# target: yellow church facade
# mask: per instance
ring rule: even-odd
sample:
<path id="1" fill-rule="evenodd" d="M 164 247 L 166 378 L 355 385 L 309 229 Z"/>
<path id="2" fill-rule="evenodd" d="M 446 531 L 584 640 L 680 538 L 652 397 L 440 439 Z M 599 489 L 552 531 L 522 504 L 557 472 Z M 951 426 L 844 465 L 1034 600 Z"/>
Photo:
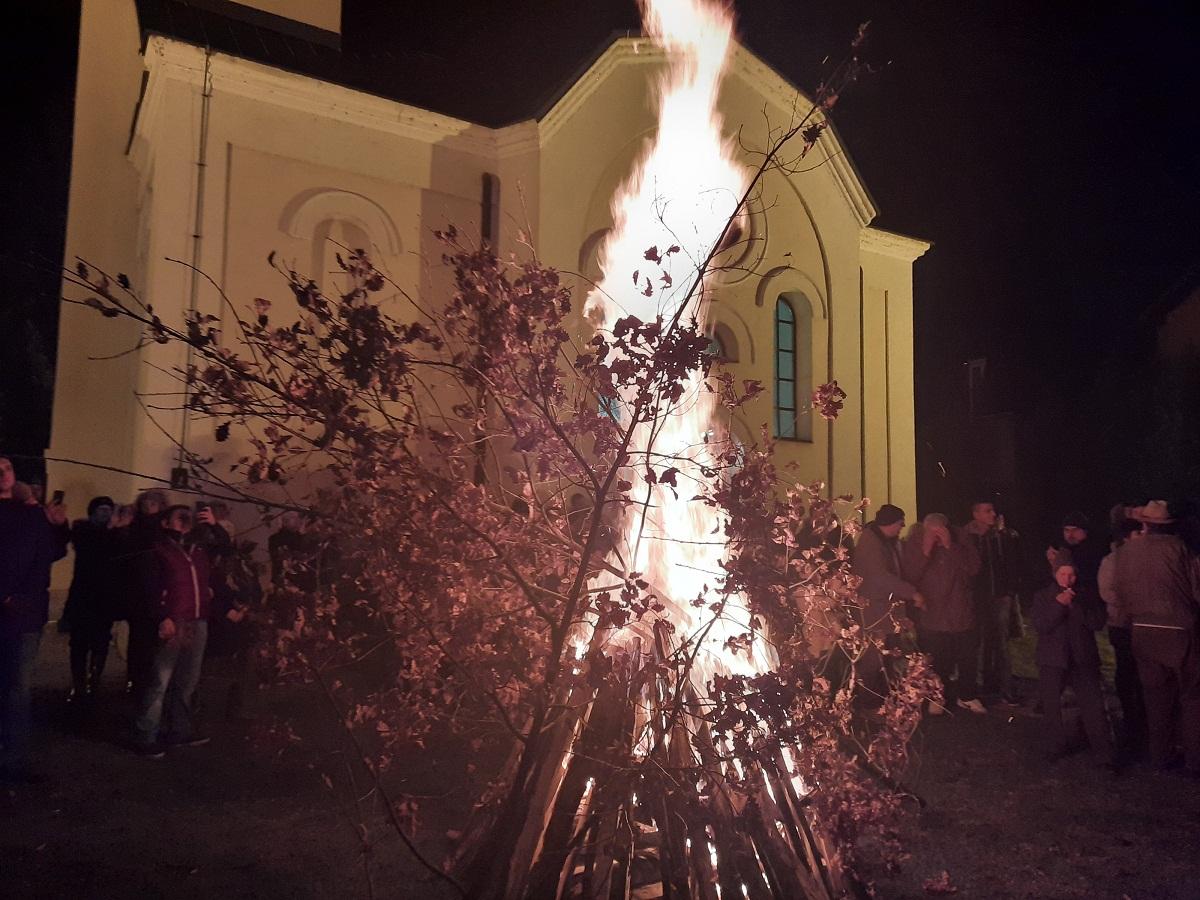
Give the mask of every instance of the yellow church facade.
<path id="1" fill-rule="evenodd" d="M 269 254 L 320 282 L 333 277 L 337 245 L 368 248 L 375 263 L 421 304 L 434 303 L 450 286 L 432 231 L 450 225 L 490 240 L 502 254 L 526 255 L 531 241 L 542 261 L 572 274 L 578 308 L 596 271 L 595 252 L 611 223 L 610 200 L 656 127 L 650 87 L 664 56 L 642 38 L 617 39 L 541 116 L 497 130 L 144 30 L 134 0 L 84 0 L 66 258 L 125 273 L 162 318 L 178 320 L 191 307 L 227 319 L 230 303 L 244 315 L 255 297 L 283 298 L 287 287 L 266 262 Z M 744 239 L 730 251 L 738 265 L 718 277 L 710 321 L 727 365 L 737 378 L 758 379 L 769 389 L 740 414 L 735 428 L 742 440 L 755 440 L 763 424 L 778 438 L 778 460 L 796 480 L 826 482 L 830 493 L 864 496 L 915 511 L 912 266 L 930 245 L 871 227 L 877 211 L 834 131 L 825 133 L 799 173 L 768 172 L 743 224 Z M 62 305 L 48 477 L 80 505 L 96 493 L 127 499 L 177 466 L 178 443 L 221 464 L 239 455 L 237 448 L 215 442 L 211 425 L 186 422 L 178 410 L 180 383 L 170 372 L 187 364 L 183 349 L 152 344 L 137 350 L 138 330 L 126 321 L 102 319 L 91 309 Z M 756 56 L 737 46 L 721 93 L 721 114 L 746 147 L 766 147 L 768 124 L 777 128 L 808 109 L 809 101 Z M 245 6 L 336 35 L 341 10 L 337 0 L 258 0 Z M 839 419 L 828 423 L 806 411 L 807 391 L 835 378 L 849 396 Z M 394 299 L 392 316 L 418 315 L 404 300 Z"/>

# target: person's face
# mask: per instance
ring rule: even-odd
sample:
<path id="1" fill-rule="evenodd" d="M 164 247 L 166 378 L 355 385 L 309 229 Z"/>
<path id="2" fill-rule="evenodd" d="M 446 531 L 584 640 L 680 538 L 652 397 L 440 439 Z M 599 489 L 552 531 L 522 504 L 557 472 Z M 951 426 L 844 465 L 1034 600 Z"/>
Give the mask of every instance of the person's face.
<path id="1" fill-rule="evenodd" d="M 1075 546 L 1084 542 L 1087 537 L 1087 531 L 1079 526 L 1069 525 L 1063 527 L 1062 532 L 1064 541 L 1069 545 Z"/>
<path id="2" fill-rule="evenodd" d="M 11 461 L 6 458 L 0 457 L 0 495 L 8 496 L 12 491 L 16 482 L 15 472 L 12 465 Z"/>
<path id="3" fill-rule="evenodd" d="M 106 504 L 102 504 L 94 509 L 89 517 L 93 524 L 100 526 L 107 525 L 113 515 L 114 510 L 112 506 Z"/>
<path id="4" fill-rule="evenodd" d="M 981 503 L 974 506 L 972 512 L 973 520 L 978 524 L 988 528 L 995 526 L 997 519 L 997 515 L 993 503 Z"/>
<path id="5" fill-rule="evenodd" d="M 883 525 L 879 526 L 880 532 L 890 539 L 897 538 L 904 527 L 905 523 L 903 519 L 888 525 Z"/>
<path id="6" fill-rule="evenodd" d="M 179 509 L 172 512 L 164 521 L 164 528 L 182 535 L 186 535 L 192 528 L 193 520 L 190 511 L 185 509 Z"/>
<path id="7" fill-rule="evenodd" d="M 159 514 L 162 510 L 162 503 L 155 497 L 145 497 L 139 499 L 137 504 L 140 513 L 144 516 L 154 516 Z"/>
<path id="8" fill-rule="evenodd" d="M 1065 589 L 1074 587 L 1076 583 L 1076 573 L 1074 568 L 1070 566 L 1062 566 L 1057 569 L 1055 573 L 1055 579 L 1059 586 Z"/>

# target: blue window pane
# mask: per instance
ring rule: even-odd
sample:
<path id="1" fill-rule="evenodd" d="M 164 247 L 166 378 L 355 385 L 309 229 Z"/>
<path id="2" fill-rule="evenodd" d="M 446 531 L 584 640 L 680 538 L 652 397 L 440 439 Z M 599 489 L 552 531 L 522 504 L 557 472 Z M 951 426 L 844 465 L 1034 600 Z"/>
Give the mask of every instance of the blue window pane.
<path id="1" fill-rule="evenodd" d="M 621 415 L 621 402 L 618 398 L 601 396 L 599 398 L 599 411 L 602 415 L 606 416 L 614 421 L 620 421 Z"/>
<path id="2" fill-rule="evenodd" d="M 795 438 L 796 436 L 794 417 L 790 411 L 781 411 L 776 413 L 776 435 L 781 438 Z"/>
<path id="3" fill-rule="evenodd" d="M 796 407 L 795 402 L 795 386 L 794 382 L 780 379 L 777 383 L 776 388 L 776 405 L 781 410 L 794 411 Z"/>
<path id="4" fill-rule="evenodd" d="M 785 350 L 790 351 L 794 349 L 794 333 L 795 329 L 793 324 L 783 323 L 777 323 L 776 334 L 776 342 L 778 350 Z"/>
<path id="5" fill-rule="evenodd" d="M 790 379 L 794 379 L 795 365 L 795 355 L 790 351 L 784 351 L 782 350 L 776 353 L 776 371 L 777 377 Z"/>
<path id="6" fill-rule="evenodd" d="M 794 313 L 791 306 L 787 301 L 781 299 L 777 301 L 776 316 L 777 322 L 786 322 L 790 323 L 795 321 Z"/>

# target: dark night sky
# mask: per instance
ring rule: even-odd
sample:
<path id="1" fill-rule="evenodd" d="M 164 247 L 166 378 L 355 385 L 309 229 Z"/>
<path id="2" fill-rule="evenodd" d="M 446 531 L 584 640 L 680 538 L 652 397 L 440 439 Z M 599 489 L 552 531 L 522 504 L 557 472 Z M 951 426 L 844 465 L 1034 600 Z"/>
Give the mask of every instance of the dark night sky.
<path id="1" fill-rule="evenodd" d="M 964 359 L 987 355 L 997 408 L 1016 411 L 1035 427 L 1054 427 L 1068 443 L 1085 446 L 1095 435 L 1072 411 L 1092 387 L 1093 375 L 1144 325 L 1146 308 L 1200 259 L 1200 232 L 1193 217 L 1200 197 L 1200 103 L 1194 71 L 1200 16 L 1175 3 L 964 2 L 960 0 L 745 0 L 737 5 L 740 40 L 795 84 L 809 90 L 820 80 L 822 57 L 841 55 L 860 21 L 872 20 L 868 58 L 879 67 L 839 103 L 834 119 L 882 213 L 878 225 L 934 241 L 935 249 L 916 264 L 919 429 L 931 460 L 952 453 L 953 437 L 963 426 Z M 534 113 L 552 88 L 570 80 L 614 32 L 639 29 L 635 0 L 440 2 L 344 0 L 344 51 L 375 61 L 408 101 L 497 125 Z M 52 159 L 41 174 L 50 203 L 24 202 L 53 258 L 53 222 L 61 222 L 65 193 L 52 187 L 66 176 Z M 1031 487 L 1056 493 L 1051 503 L 1070 502 L 1055 462 L 1039 458 L 1047 444 L 1029 435 L 1022 439 Z M 38 73 L 38 92 L 61 109 L 71 71 L 58 60 L 55 73 Z M 954 497 L 923 472 L 923 497 Z M 971 475 L 950 467 L 962 491 Z M 59 45 L 70 45 L 69 29 L 58 28 Z M 25 147 L 26 161 L 42 159 Z"/>

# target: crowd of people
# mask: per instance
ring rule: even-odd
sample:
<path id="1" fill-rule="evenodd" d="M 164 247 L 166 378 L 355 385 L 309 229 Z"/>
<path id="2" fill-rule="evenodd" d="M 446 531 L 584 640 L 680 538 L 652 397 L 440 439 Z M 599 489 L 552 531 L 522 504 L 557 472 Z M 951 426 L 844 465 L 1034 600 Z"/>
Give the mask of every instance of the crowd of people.
<path id="1" fill-rule="evenodd" d="M 1164 501 L 1114 507 L 1106 547 L 1082 513 L 1069 513 L 1037 566 L 1030 566 L 1021 541 L 989 500 L 980 500 L 958 528 L 943 513 L 928 513 L 905 533 L 905 511 L 885 503 L 863 529 L 851 556 L 868 628 L 889 625 L 902 612 L 945 689 L 941 702 L 928 700 L 928 715 L 986 715 L 989 706 L 1009 706 L 1033 700 L 1046 719 L 1047 756 L 1054 760 L 1079 748 L 1064 722 L 1062 697 L 1068 685 L 1074 695 L 1084 733 L 1096 759 L 1115 770 L 1141 756 L 1163 770 L 1182 762 L 1186 772 L 1200 776 L 1200 558 Z M 141 756 L 160 758 L 168 747 L 208 742 L 195 720 L 193 703 L 203 667 L 221 667 L 230 681 L 225 713 L 240 719 L 246 690 L 253 682 L 253 610 L 264 594 L 251 543 L 239 539 L 225 503 L 172 504 L 164 491 L 145 491 L 128 507 L 102 495 L 89 501 L 86 518 L 70 523 L 58 494 L 48 504 L 16 479 L 11 461 L 0 456 L 0 776 L 9 781 L 34 780 L 30 757 L 32 676 L 49 610 L 50 566 L 74 547 L 74 575 L 58 627 L 68 633 L 71 680 L 67 703 L 78 719 L 86 719 L 96 702 L 113 641 L 114 621 L 128 622 L 125 683 L 135 708 L 129 744 Z M 272 586 L 304 588 L 308 536 L 298 514 L 286 513 L 268 543 Z M 1026 631 L 1026 620 L 1037 635 L 1038 690 L 1035 698 L 1022 698 L 1015 687 L 1010 642 Z M 1106 628 L 1115 663 L 1114 684 L 1122 712 L 1117 724 L 1107 714 L 1096 634 Z"/>
<path id="2" fill-rule="evenodd" d="M 914 624 L 917 647 L 927 655 L 944 688 L 944 702 L 928 702 L 928 715 L 941 716 L 958 712 L 985 716 L 989 705 L 1011 706 L 1024 700 L 1015 692 L 1009 641 L 1023 635 L 1026 616 L 1036 635 L 1037 692 L 1034 705 L 1046 718 L 1047 758 L 1054 761 L 1079 747 L 1064 721 L 1062 699 L 1066 686 L 1072 689 L 1087 742 L 1098 761 L 1118 773 L 1130 761 L 1144 758 L 1162 771 L 1182 765 L 1186 773 L 1200 777 L 1200 560 L 1193 542 L 1185 541 L 1166 501 L 1154 500 L 1139 506 L 1120 504 L 1111 511 L 1109 545 L 1100 544 L 1086 515 L 1070 512 L 1044 554 L 1045 564 L 1029 565 L 1017 533 L 1008 528 L 991 501 L 973 503 L 968 521 L 956 529 L 943 513 L 928 513 L 901 538 L 906 523 L 903 509 L 884 504 L 863 531 L 851 556 L 870 626 L 892 621 L 892 612 L 901 612 Z M 1115 663 L 1114 685 L 1121 709 L 1120 723 L 1110 722 L 1104 699 L 1101 659 L 1095 634 L 1106 628 Z"/>
<path id="3" fill-rule="evenodd" d="M 50 617 L 50 566 L 74 548 L 74 573 L 57 629 L 68 634 L 71 683 L 67 699 L 73 722 L 85 722 L 97 704 L 117 621 L 127 622 L 125 689 L 135 705 L 128 745 L 140 755 L 160 759 L 169 747 L 202 745 L 209 739 L 196 725 L 193 704 L 203 668 L 220 669 L 230 683 L 225 701 L 226 718 L 243 718 L 246 693 L 253 683 L 254 608 L 264 596 L 251 542 L 240 540 L 224 502 L 171 503 L 165 491 L 146 490 L 128 507 L 101 495 L 88 502 L 87 517 L 69 524 L 60 496 L 45 504 L 15 478 L 11 461 L 0 456 L 0 744 L 0 776 L 9 781 L 40 780 L 30 754 L 32 677 L 44 629 Z M 281 585 L 305 539 L 302 520 L 289 512 L 269 539 L 273 584 Z"/>

